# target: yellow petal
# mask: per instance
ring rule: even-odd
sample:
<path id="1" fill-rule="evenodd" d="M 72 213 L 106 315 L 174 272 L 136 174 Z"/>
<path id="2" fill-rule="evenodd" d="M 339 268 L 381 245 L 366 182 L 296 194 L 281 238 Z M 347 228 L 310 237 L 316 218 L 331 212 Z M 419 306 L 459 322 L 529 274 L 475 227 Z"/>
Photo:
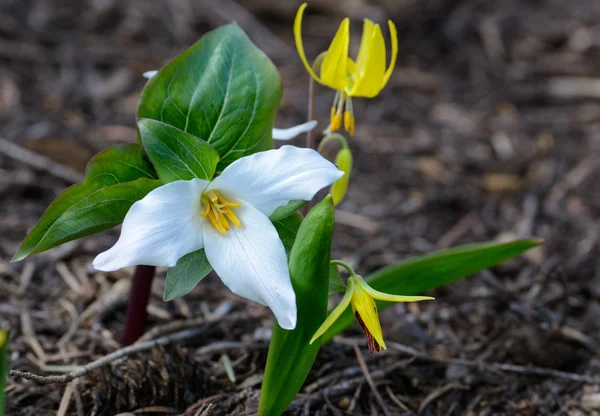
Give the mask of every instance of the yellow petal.
<path id="1" fill-rule="evenodd" d="M 413 302 L 427 300 L 434 300 L 434 297 L 422 296 L 404 296 L 389 294 L 375 290 L 364 281 L 362 277 L 356 281 L 357 285 L 374 299 L 391 302 Z"/>
<path id="2" fill-rule="evenodd" d="M 376 306 L 373 298 L 358 285 L 356 285 L 352 299 L 352 305 L 354 312 L 358 314 L 362 320 L 365 326 L 371 335 L 384 350 L 386 348 L 379 320 Z M 350 276 L 349 281 L 355 278 Z"/>
<path id="3" fill-rule="evenodd" d="M 340 302 L 333 310 L 315 333 L 309 343 L 311 344 L 317 339 L 325 333 L 331 326 L 341 315 L 347 308 L 351 301 L 354 290 L 355 285 L 352 279 L 348 279 L 348 285 L 344 296 Z"/>
<path id="4" fill-rule="evenodd" d="M 382 88 L 385 71 L 386 53 L 385 44 L 380 26 L 365 18 L 359 54 L 356 63 L 356 79 L 350 95 L 371 98 L 379 94 Z"/>
<path id="5" fill-rule="evenodd" d="M 382 85 L 381 86 L 381 90 L 386 85 L 394 69 L 398 52 L 398 48 L 397 33 L 395 24 L 390 20 L 388 23 L 391 41 L 391 47 L 392 51 L 391 54 L 391 58 L 389 66 L 385 73 Z"/>
<path id="6" fill-rule="evenodd" d="M 307 3 L 303 3 L 298 10 L 295 20 L 294 25 L 294 34 L 296 46 L 300 57 L 306 69 L 313 78 L 318 82 L 322 83 L 321 79 L 318 76 L 314 71 L 308 61 L 305 54 L 302 41 L 302 35 L 301 30 L 303 14 L 307 6 Z"/>
<path id="7" fill-rule="evenodd" d="M 347 83 L 347 66 L 349 42 L 349 19 L 345 18 L 342 22 L 334 38 L 331 43 L 321 66 L 321 82 L 328 87 L 338 90 L 345 90 Z"/>

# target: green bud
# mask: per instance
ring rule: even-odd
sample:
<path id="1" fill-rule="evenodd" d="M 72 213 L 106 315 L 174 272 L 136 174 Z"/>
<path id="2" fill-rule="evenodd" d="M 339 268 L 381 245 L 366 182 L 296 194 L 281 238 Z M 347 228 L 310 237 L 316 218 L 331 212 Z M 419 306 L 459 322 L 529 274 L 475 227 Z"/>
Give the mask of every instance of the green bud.
<path id="1" fill-rule="evenodd" d="M 338 168 L 339 169 L 344 172 L 344 175 L 332 185 L 331 190 L 331 194 L 333 199 L 334 205 L 338 205 L 342 201 L 345 196 L 347 189 L 349 181 L 351 171 L 352 167 L 352 154 L 349 148 L 344 148 L 338 152 L 335 163 Z"/>

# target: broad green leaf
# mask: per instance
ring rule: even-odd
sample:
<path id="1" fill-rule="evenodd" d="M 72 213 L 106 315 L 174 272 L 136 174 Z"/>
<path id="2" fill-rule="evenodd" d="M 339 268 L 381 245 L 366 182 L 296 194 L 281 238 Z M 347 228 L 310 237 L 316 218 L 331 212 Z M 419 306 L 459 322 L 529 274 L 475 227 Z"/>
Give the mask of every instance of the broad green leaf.
<path id="1" fill-rule="evenodd" d="M 422 256 L 408 259 L 399 263 L 388 266 L 372 274 L 365 279 L 374 289 L 387 293 L 399 295 L 418 295 L 430 290 L 446 285 L 454 281 L 474 274 L 482 270 L 496 265 L 521 254 L 529 249 L 541 244 L 540 240 L 525 239 L 501 244 L 488 243 L 467 245 L 440 251 Z M 351 309 L 347 309 L 322 337 L 322 343 L 327 342 L 354 322 L 354 317 Z M 386 302 L 376 301 L 380 310 L 391 304 Z"/>
<path id="2" fill-rule="evenodd" d="M 190 292 L 202 279 L 208 275 L 212 268 L 206 257 L 204 248 L 188 254 L 179 259 L 176 266 L 168 268 L 165 285 L 164 300 L 167 301 L 183 296 Z"/>
<path id="3" fill-rule="evenodd" d="M 132 145 L 115 146 L 98 154 L 88 164 L 85 181 L 80 184 L 71 186 L 52 202 L 44 214 L 23 242 L 12 261 L 19 261 L 32 254 L 36 254 L 77 238 L 110 228 L 121 223 L 130 206 L 160 184 L 151 164 L 145 159 L 141 145 Z"/>
<path id="4" fill-rule="evenodd" d="M 288 216 L 299 210 L 303 206 L 307 203 L 307 201 L 301 200 L 291 200 L 287 205 L 279 207 L 273 212 L 269 218 L 273 221 L 279 220 Z"/>
<path id="5" fill-rule="evenodd" d="M 194 178 L 209 180 L 213 178 L 219 158 L 218 153 L 207 143 L 179 129 L 159 121 L 148 119 L 139 119 L 138 125 L 143 145 L 161 180 L 165 183 L 180 180 L 190 180 Z"/>
<path id="6" fill-rule="evenodd" d="M 4 416 L 5 412 L 5 395 L 4 391 L 9 370 L 8 343 L 9 334 L 7 330 L 0 329 L 0 416 Z"/>
<path id="7" fill-rule="evenodd" d="M 320 346 L 320 341 L 308 344 L 312 337 L 326 317 L 329 280 L 332 237 L 334 226 L 334 209 L 331 196 L 328 196 L 310 211 L 299 227 L 295 241 L 290 252 L 289 261 L 290 274 L 295 293 L 298 313 L 298 321 L 295 329 L 290 331 L 283 329 L 275 324 L 269 348 L 260 399 L 258 415 L 280 415 L 288 406 L 301 388 L 313 364 Z"/>
<path id="8" fill-rule="evenodd" d="M 217 169 L 221 170 L 238 158 L 273 147 L 271 133 L 277 108 L 282 94 L 281 83 L 277 70 L 264 53 L 257 48 L 237 25 L 229 24 L 208 33 L 149 80 L 141 95 L 138 116 L 163 122 L 204 140 L 214 147 L 221 157 Z"/>

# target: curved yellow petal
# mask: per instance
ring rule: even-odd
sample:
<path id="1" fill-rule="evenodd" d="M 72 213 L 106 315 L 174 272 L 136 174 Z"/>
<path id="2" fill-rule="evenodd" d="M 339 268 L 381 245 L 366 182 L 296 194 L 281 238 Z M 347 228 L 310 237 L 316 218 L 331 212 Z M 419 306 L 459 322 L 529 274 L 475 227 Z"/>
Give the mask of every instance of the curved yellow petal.
<path id="1" fill-rule="evenodd" d="M 434 300 L 434 297 L 422 296 L 405 296 L 389 294 L 375 290 L 370 286 L 362 278 L 357 281 L 357 285 L 374 299 L 391 302 L 413 302 L 427 300 Z"/>
<path id="2" fill-rule="evenodd" d="M 375 302 L 369 294 L 363 290 L 361 286 L 357 284 L 352 299 L 352 306 L 356 316 L 358 314 L 364 325 L 372 337 L 374 338 L 381 348 L 386 349 L 386 346 L 384 340 Z"/>
<path id="3" fill-rule="evenodd" d="M 383 37 L 380 26 L 365 18 L 359 54 L 356 63 L 356 79 L 350 95 L 371 98 L 377 95 L 381 90 L 385 73 L 386 55 L 385 43 Z"/>
<path id="4" fill-rule="evenodd" d="M 318 82 L 323 83 L 319 77 L 312 68 L 307 59 L 305 53 L 303 46 L 301 29 L 302 23 L 303 13 L 307 6 L 307 3 L 303 3 L 298 10 L 295 18 L 294 25 L 294 34 L 296 46 L 299 56 L 303 63 L 308 73 Z"/>
<path id="5" fill-rule="evenodd" d="M 347 65 L 349 42 L 349 19 L 345 18 L 342 22 L 327 51 L 327 53 L 321 65 L 321 82 L 328 87 L 338 90 L 345 90 L 347 85 Z"/>
<path id="6" fill-rule="evenodd" d="M 359 73 L 359 77 L 363 75 L 368 62 L 369 56 L 371 49 L 371 44 L 373 37 L 375 26 L 374 22 L 369 19 L 364 19 L 363 29 L 359 51 L 356 61 L 356 69 Z"/>
<path id="7" fill-rule="evenodd" d="M 395 66 L 398 52 L 398 47 L 397 32 L 395 24 L 390 20 L 388 24 L 390 34 L 391 44 L 391 58 L 390 63 L 385 73 L 382 85 L 381 86 L 381 90 L 386 85 L 392 73 Z"/>
<path id="8" fill-rule="evenodd" d="M 340 302 L 333 310 L 329 315 L 310 340 L 309 344 L 311 344 L 317 339 L 325 333 L 331 326 L 341 315 L 347 308 L 351 301 L 353 294 L 355 285 L 351 278 L 349 278 L 348 283 L 345 294 Z"/>

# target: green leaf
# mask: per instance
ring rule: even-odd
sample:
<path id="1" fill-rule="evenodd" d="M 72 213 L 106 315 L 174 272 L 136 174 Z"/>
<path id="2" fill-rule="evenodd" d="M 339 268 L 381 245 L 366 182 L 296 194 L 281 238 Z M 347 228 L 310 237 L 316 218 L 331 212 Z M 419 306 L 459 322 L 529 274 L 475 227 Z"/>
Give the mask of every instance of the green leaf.
<path id="1" fill-rule="evenodd" d="M 287 205 L 279 207 L 273 212 L 269 218 L 272 221 L 280 220 L 292 214 L 297 211 L 303 206 L 307 203 L 307 201 L 301 200 L 291 200 Z"/>
<path id="2" fill-rule="evenodd" d="M 167 301 L 183 296 L 190 292 L 213 268 L 208 261 L 204 249 L 201 249 L 188 254 L 179 259 L 176 266 L 168 268 L 165 285 L 164 300 Z"/>
<path id="3" fill-rule="evenodd" d="M 273 221 L 273 225 L 274 225 L 285 248 L 286 254 L 289 257 L 291 249 L 294 243 L 296 236 L 298 230 L 303 220 L 302 216 L 297 212 L 292 215 L 283 218 L 279 220 Z"/>
<path id="4" fill-rule="evenodd" d="M 320 346 L 319 340 L 310 345 L 309 342 L 326 317 L 332 238 L 334 226 L 334 209 L 331 196 L 328 196 L 311 210 L 300 226 L 289 256 L 290 275 L 296 296 L 298 315 L 298 321 L 295 329 L 290 331 L 282 329 L 279 325 L 275 325 L 268 353 L 258 411 L 258 415 L 280 415 L 294 398 L 302 386 L 313 364 Z"/>
<path id="5" fill-rule="evenodd" d="M 160 184 L 151 164 L 145 159 L 141 145 L 131 145 L 115 146 L 98 154 L 90 161 L 86 170 L 86 178 L 83 183 L 71 186 L 52 202 L 44 214 L 23 242 L 12 261 L 19 261 L 30 255 L 39 253 L 69 241 L 110 228 L 121 223 L 130 206 Z"/>
<path id="6" fill-rule="evenodd" d="M 161 70 L 149 80 L 141 95 L 138 116 L 163 122 L 204 140 L 213 146 L 221 157 L 217 170 L 222 170 L 238 158 L 273 147 L 271 133 L 277 108 L 282 94 L 281 82 L 277 70 L 264 53 L 257 48 L 237 25 L 231 24 L 209 32 L 205 36 Z"/>
<path id="7" fill-rule="evenodd" d="M 5 395 L 4 391 L 9 370 L 8 344 L 9 334 L 8 330 L 0 329 L 0 416 L 4 416 L 5 412 Z"/>
<path id="8" fill-rule="evenodd" d="M 138 123 L 143 145 L 161 180 L 165 183 L 181 180 L 190 180 L 194 178 L 209 180 L 213 178 L 219 158 L 218 152 L 207 143 L 190 134 L 162 122 L 149 119 L 139 119 Z"/>
<path id="9" fill-rule="evenodd" d="M 541 244 L 540 240 L 524 239 L 502 244 L 487 243 L 467 245 L 444 250 L 418 257 L 408 259 L 399 263 L 388 266 L 374 273 L 365 279 L 374 289 L 387 293 L 399 295 L 417 295 L 448 284 L 454 281 L 474 274 L 482 270 L 496 265 L 521 254 L 529 249 Z M 350 308 L 344 312 L 322 337 L 322 343 L 327 342 L 354 322 L 354 317 Z M 377 305 L 380 310 L 390 305 L 390 303 L 377 301 Z"/>

